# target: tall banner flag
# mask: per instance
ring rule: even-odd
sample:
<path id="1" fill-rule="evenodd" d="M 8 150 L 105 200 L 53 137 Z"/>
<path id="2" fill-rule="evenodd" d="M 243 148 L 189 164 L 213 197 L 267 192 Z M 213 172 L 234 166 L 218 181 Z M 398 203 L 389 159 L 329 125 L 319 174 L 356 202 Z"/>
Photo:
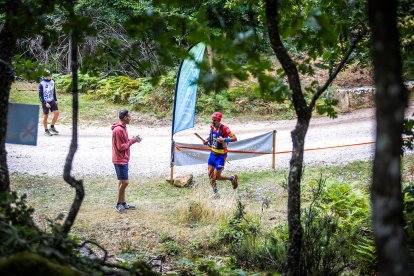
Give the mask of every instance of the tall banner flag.
<path id="1" fill-rule="evenodd" d="M 170 182 L 173 183 L 173 170 L 174 164 L 175 142 L 173 137 L 175 133 L 190 128 L 194 127 L 194 120 L 196 104 L 197 86 L 197 81 L 201 70 L 198 68 L 197 63 L 200 63 L 203 58 L 206 45 L 203 43 L 198 43 L 198 44 L 190 48 L 189 53 L 192 57 L 184 60 L 181 64 L 178 73 L 175 92 L 174 103 L 172 127 L 171 146 L 171 156 L 170 165 L 171 169 L 170 176 Z"/>
<path id="2" fill-rule="evenodd" d="M 194 59 L 187 58 L 182 63 L 179 70 L 176 86 L 173 116 L 173 120 L 172 135 L 180 131 L 194 127 L 194 118 L 196 105 L 197 81 L 199 76 L 200 70 L 196 65 L 202 61 L 204 55 L 205 47 L 205 43 L 199 43 L 190 49 L 190 54 Z"/>

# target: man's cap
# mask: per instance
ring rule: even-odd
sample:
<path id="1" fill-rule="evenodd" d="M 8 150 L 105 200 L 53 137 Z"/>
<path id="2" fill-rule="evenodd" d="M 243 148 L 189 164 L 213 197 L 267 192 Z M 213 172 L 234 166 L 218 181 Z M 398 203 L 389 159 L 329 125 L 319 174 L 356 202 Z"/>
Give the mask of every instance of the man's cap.
<path id="1" fill-rule="evenodd" d="M 123 111 L 122 109 L 119 113 L 119 119 L 122 119 L 120 120 L 124 119 L 125 116 L 127 116 L 129 111 L 125 109 Z"/>
<path id="2" fill-rule="evenodd" d="M 47 69 L 45 69 L 44 72 L 45 72 L 45 76 L 48 76 L 52 75 L 51 71 Z"/>

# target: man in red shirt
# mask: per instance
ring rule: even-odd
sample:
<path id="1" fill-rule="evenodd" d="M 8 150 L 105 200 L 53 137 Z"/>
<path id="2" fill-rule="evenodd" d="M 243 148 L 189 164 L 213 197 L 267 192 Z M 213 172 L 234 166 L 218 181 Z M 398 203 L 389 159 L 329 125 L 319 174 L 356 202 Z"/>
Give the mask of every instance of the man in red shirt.
<path id="1" fill-rule="evenodd" d="M 120 110 L 119 115 L 120 123 L 114 123 L 111 128 L 112 130 L 112 161 L 115 167 L 116 174 L 119 181 L 118 186 L 118 201 L 116 206 L 116 210 L 120 213 L 124 213 L 126 209 L 135 209 L 135 206 L 128 204 L 125 200 L 125 190 L 129 183 L 128 176 L 128 164 L 130 157 L 130 146 L 142 140 L 139 136 L 135 136 L 130 139 L 128 138 L 128 134 L 126 129 L 126 125 L 130 123 L 131 117 L 130 113 L 126 110 Z"/>
<path id="2" fill-rule="evenodd" d="M 210 156 L 208 162 L 208 173 L 211 185 L 213 189 L 213 198 L 220 198 L 217 187 L 216 180 L 230 180 L 234 190 L 238 187 L 238 175 L 228 176 L 230 177 L 221 175 L 224 168 L 225 162 L 227 158 L 227 146 L 229 142 L 233 142 L 237 141 L 237 137 L 233 134 L 227 126 L 221 124 L 222 114 L 219 112 L 214 112 L 211 117 L 212 121 L 210 128 L 210 134 L 204 143 L 206 145 L 210 145 L 211 149 Z"/>

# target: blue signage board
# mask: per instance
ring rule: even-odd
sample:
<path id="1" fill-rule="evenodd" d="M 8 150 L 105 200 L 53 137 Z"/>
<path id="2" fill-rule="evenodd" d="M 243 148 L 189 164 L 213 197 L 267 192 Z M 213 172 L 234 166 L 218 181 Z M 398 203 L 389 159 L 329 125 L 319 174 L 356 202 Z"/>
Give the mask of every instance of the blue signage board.
<path id="1" fill-rule="evenodd" d="M 6 143 L 18 144 L 31 145 L 37 145 L 38 123 L 39 109 L 39 105 L 9 103 L 8 108 L 8 116 L 7 118 L 8 122 L 6 139 Z"/>

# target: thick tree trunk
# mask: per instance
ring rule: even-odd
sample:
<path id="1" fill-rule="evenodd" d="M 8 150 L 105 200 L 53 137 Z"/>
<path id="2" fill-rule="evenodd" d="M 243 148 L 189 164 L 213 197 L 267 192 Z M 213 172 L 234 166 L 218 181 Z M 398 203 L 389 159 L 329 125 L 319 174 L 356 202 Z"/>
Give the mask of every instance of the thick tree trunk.
<path id="1" fill-rule="evenodd" d="M 409 258 L 403 226 L 402 198 L 401 187 L 401 157 L 400 157 L 402 142 L 401 136 L 403 129 L 404 110 L 407 103 L 408 93 L 403 84 L 401 73 L 402 69 L 396 21 L 396 1 L 382 1 L 368 0 L 368 6 L 369 20 L 372 32 L 372 51 L 376 89 L 376 101 L 377 133 L 372 185 L 373 227 L 377 252 L 379 275 L 409 275 Z"/>
<path id="2" fill-rule="evenodd" d="M 5 146 L 7 131 L 7 123 L 8 105 L 11 86 L 14 79 L 14 73 L 12 65 L 12 59 L 15 53 L 16 45 L 16 38 L 13 33 L 13 29 L 10 22 L 10 17 L 16 14 L 20 5 L 20 1 L 7 0 L 6 5 L 7 12 L 6 20 L 0 32 L 0 193 L 5 192 L 10 190 L 10 182 L 7 161 L 7 154 Z"/>
<path id="3" fill-rule="evenodd" d="M 71 44 L 71 59 L 72 81 L 72 139 L 68 155 L 67 156 L 64 169 L 64 178 L 66 182 L 72 186 L 75 190 L 76 194 L 70 210 L 68 216 L 67 216 L 63 226 L 63 230 L 65 234 L 68 234 L 76 218 L 82 204 L 84 196 L 84 189 L 82 180 L 77 180 L 70 174 L 71 172 L 74 156 L 77 149 L 78 141 L 78 55 L 77 51 L 78 47 L 77 42 L 77 38 L 73 36 L 73 32 L 76 32 L 76 30 L 72 30 L 72 36 L 70 40 Z M 72 1 L 72 8 L 70 11 L 70 18 L 72 19 L 74 16 L 74 4 Z"/>
<path id="4" fill-rule="evenodd" d="M 266 0 L 266 15 L 269 37 L 272 47 L 288 78 L 289 86 L 292 91 L 292 99 L 298 120 L 295 128 L 291 134 L 293 145 L 292 156 L 290 162 L 290 166 L 288 182 L 288 216 L 289 236 L 287 257 L 285 271 L 286 275 L 299 275 L 300 271 L 300 259 L 303 231 L 301 223 L 301 192 L 300 187 L 302 174 L 304 147 L 304 142 L 311 117 L 311 112 L 306 103 L 301 87 L 299 75 L 296 67 L 293 61 L 288 54 L 286 49 L 281 41 L 278 26 L 279 17 L 278 16 L 278 0 Z"/>
<path id="5" fill-rule="evenodd" d="M 303 168 L 304 143 L 310 120 L 310 116 L 303 114 L 298 120 L 294 130 L 291 132 L 291 136 L 293 144 L 292 155 L 290 163 L 288 182 L 288 219 L 289 235 L 287 257 L 285 271 L 287 275 L 300 275 L 300 258 L 302 246 L 303 229 L 301 223 L 301 180 Z M 301 118 L 306 117 L 306 119 L 301 119 Z"/>

